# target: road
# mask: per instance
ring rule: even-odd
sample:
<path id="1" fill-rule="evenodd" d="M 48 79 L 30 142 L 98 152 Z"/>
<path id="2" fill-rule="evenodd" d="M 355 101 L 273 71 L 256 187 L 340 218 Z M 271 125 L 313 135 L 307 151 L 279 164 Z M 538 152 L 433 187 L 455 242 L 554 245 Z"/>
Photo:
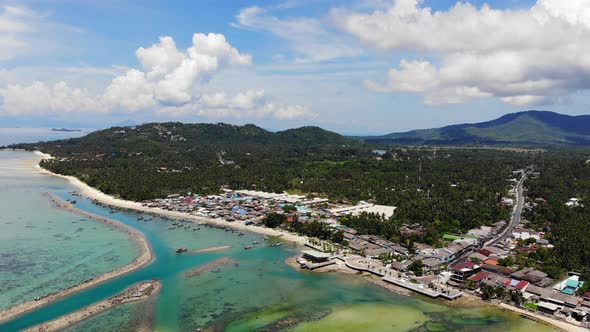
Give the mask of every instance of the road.
<path id="1" fill-rule="evenodd" d="M 505 241 L 506 238 L 511 235 L 514 228 L 520 223 L 521 219 L 521 215 L 524 204 L 523 184 L 527 176 L 526 171 L 516 185 L 516 204 L 513 210 L 510 222 L 505 228 L 503 232 L 498 236 L 492 239 L 485 244 L 487 246 L 496 244 L 496 243 Z"/>

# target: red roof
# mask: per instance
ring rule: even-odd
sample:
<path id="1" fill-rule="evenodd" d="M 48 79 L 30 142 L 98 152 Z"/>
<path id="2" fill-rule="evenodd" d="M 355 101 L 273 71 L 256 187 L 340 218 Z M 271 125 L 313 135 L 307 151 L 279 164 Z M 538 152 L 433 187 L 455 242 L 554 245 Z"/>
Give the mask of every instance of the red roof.
<path id="1" fill-rule="evenodd" d="M 499 263 L 498 261 L 490 259 L 488 259 L 483 262 L 485 264 L 498 265 Z"/>
<path id="2" fill-rule="evenodd" d="M 483 271 L 481 271 L 468 278 L 468 280 L 478 283 L 490 275 L 490 273 Z"/>
<path id="3" fill-rule="evenodd" d="M 486 249 L 480 249 L 482 250 L 477 251 L 481 254 L 488 257 L 493 254 L 492 252 Z"/>
<path id="4" fill-rule="evenodd" d="M 529 282 L 525 281 L 520 281 L 520 282 L 516 284 L 515 288 L 519 290 L 523 290 L 525 287 L 529 285 Z"/>
<path id="5" fill-rule="evenodd" d="M 590 292 L 586 292 L 583 294 L 583 298 L 590 298 Z"/>
<path id="6" fill-rule="evenodd" d="M 474 269 L 477 265 L 474 263 L 469 261 L 458 264 L 452 267 L 452 269 L 456 270 L 469 269 Z"/>

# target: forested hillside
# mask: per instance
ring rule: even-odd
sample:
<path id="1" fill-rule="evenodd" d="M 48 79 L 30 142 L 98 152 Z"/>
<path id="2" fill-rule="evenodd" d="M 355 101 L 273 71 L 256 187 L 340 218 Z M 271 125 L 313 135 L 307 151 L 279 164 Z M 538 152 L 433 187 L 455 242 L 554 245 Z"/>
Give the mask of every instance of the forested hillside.
<path id="1" fill-rule="evenodd" d="M 222 186 L 238 189 L 252 189 L 281 192 L 285 190 L 327 196 L 332 199 L 353 202 L 365 200 L 398 207 L 394 223 L 420 223 L 432 227 L 425 241 L 434 242 L 444 232 L 459 232 L 483 224 L 489 224 L 508 217 L 508 210 L 499 206 L 499 201 L 511 185 L 512 170 L 520 168 L 527 164 L 534 154 L 487 150 L 387 149 L 383 155 L 374 154 L 371 146 L 316 127 L 306 127 L 273 133 L 252 125 L 200 124 L 163 123 L 129 127 L 118 127 L 96 132 L 81 138 L 50 142 L 12 146 L 18 148 L 37 149 L 53 155 L 55 159 L 44 162 L 43 166 L 57 173 L 76 176 L 90 185 L 107 193 L 134 200 L 150 199 L 176 193 L 217 193 Z"/>

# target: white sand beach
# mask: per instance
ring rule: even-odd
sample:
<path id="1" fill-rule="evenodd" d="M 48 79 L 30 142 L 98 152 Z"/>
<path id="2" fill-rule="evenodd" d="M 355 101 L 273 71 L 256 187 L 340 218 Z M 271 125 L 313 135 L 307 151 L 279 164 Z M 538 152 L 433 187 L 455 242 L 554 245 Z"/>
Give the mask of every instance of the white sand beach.
<path id="1" fill-rule="evenodd" d="M 77 178 L 72 176 L 66 176 L 54 173 L 40 167 L 42 173 L 63 178 L 67 180 L 73 185 L 85 196 L 89 198 L 94 199 L 104 204 L 115 207 L 149 213 L 154 213 L 163 216 L 178 219 L 191 220 L 197 222 L 208 223 L 257 233 L 269 236 L 279 236 L 283 240 L 303 245 L 307 242 L 305 237 L 292 233 L 277 230 L 253 225 L 246 225 L 240 221 L 228 222 L 220 218 L 207 218 L 195 216 L 190 214 L 181 212 L 164 210 L 159 208 L 152 208 L 144 206 L 138 202 L 116 198 L 89 186 Z M 36 151 L 34 152 L 43 159 L 48 159 L 53 158 L 49 155 Z"/>

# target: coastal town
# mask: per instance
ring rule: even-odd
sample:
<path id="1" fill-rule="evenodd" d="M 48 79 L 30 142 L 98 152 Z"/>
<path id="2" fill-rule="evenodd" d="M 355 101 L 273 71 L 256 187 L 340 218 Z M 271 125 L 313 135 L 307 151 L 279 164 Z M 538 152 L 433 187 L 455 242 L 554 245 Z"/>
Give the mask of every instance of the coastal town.
<path id="1" fill-rule="evenodd" d="M 225 221 L 230 228 L 236 224 L 265 227 L 264 220 L 270 214 L 283 215 L 287 223 L 304 223 L 319 222 L 335 233 L 342 233 L 343 240 L 340 244 L 307 236 L 306 248 L 295 260 L 302 269 L 335 271 L 347 269 L 377 276 L 382 282 L 432 298 L 439 298 L 451 301 L 463 296 L 474 296 L 540 317 L 566 322 L 581 327 L 590 327 L 590 292 L 580 293 L 586 280 L 581 279 L 582 274 L 572 271 L 555 280 L 546 272 L 530 267 L 519 266 L 516 262 L 517 255 L 535 253 L 539 250 L 550 251 L 553 247 L 543 231 L 528 228 L 526 220 L 521 219 L 522 210 L 531 207 L 532 202 L 525 202 L 524 183 L 527 177 L 536 175 L 524 170 L 515 171 L 514 186 L 499 203 L 512 210 L 511 220 L 495 222 L 469 230 L 464 234 L 444 234 L 443 239 L 446 245 L 437 248 L 421 243 L 415 243 L 412 247 L 373 235 L 361 234 L 356 230 L 340 223 L 342 217 L 366 214 L 376 214 L 388 220 L 395 213 L 396 207 L 380 205 L 363 201 L 353 204 L 331 201 L 314 193 L 310 195 L 279 193 L 223 188 L 220 194 L 203 196 L 195 195 L 171 195 L 166 198 L 142 201 L 144 207 L 185 213 L 193 216 Z M 419 224 L 405 224 L 400 227 L 400 232 L 410 235 L 424 231 Z M 582 203 L 575 199 L 565 203 L 569 205 Z M 284 226 L 283 232 L 293 232 Z"/>

